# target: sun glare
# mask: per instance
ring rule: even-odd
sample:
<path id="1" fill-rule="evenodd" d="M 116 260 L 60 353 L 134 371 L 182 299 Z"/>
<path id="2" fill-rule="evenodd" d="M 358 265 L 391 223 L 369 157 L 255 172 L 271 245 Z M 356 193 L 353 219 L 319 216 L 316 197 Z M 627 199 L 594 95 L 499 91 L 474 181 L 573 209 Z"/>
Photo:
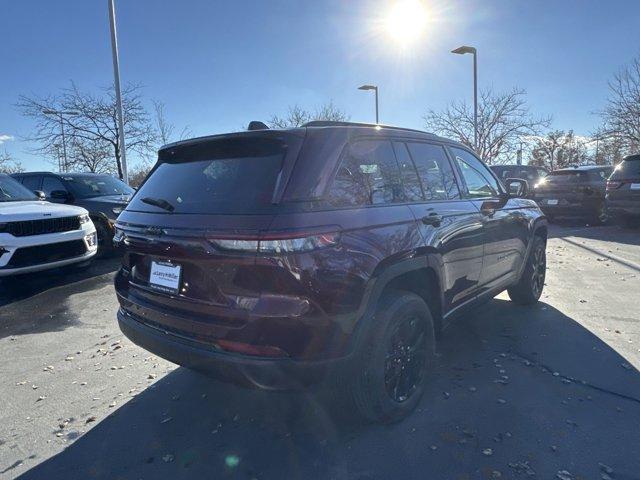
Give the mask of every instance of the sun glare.
<path id="1" fill-rule="evenodd" d="M 420 0 L 400 0 L 393 5 L 387 15 L 385 22 L 386 30 L 393 39 L 402 45 L 406 45 L 417 39 L 422 33 L 425 28 L 427 21 L 427 16 L 425 8 Z"/>

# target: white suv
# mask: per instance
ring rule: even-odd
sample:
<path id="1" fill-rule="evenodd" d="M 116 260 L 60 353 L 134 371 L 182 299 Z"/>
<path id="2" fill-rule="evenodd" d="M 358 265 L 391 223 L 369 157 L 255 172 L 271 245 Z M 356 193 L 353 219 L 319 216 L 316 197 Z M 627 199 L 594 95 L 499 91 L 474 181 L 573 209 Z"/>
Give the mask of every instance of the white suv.
<path id="1" fill-rule="evenodd" d="M 40 200 L 38 196 L 7 175 L 0 174 L 0 277 L 21 273 L 33 272 L 87 261 L 97 253 L 96 230 L 85 209 L 79 207 L 61 204 L 55 204 Z"/>

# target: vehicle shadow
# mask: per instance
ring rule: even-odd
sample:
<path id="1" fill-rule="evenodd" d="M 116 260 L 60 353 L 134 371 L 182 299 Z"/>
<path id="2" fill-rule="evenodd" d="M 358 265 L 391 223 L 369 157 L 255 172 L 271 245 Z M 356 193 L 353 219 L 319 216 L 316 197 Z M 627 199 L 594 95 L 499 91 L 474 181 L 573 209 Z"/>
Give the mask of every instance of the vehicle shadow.
<path id="1" fill-rule="evenodd" d="M 575 219 L 559 219 L 552 224 L 549 230 L 549 238 L 563 238 L 568 236 L 572 236 L 595 240 L 608 241 L 614 241 L 618 243 L 630 245 L 640 246 L 640 230 L 636 228 L 626 228 L 616 224 L 598 225 L 588 225 Z"/>
<path id="2" fill-rule="evenodd" d="M 168 374 L 86 432 L 68 432 L 69 447 L 23 474 L 21 479 L 80 478 L 140 478 L 371 479 L 410 478 L 447 479 L 495 478 L 554 478 L 563 469 L 578 478 L 599 478 L 603 468 L 613 468 L 615 480 L 639 478 L 640 464 L 636 449 L 640 442 L 640 373 L 606 343 L 557 309 L 543 303 L 529 308 L 519 307 L 507 301 L 494 299 L 446 329 L 440 345 L 440 359 L 418 409 L 404 421 L 391 425 L 360 426 L 330 414 L 314 394 L 262 392 L 222 384 L 182 368 Z"/>
<path id="3" fill-rule="evenodd" d="M 71 284 L 114 272 L 120 267 L 120 257 L 114 254 L 104 258 L 94 259 L 88 267 L 81 268 L 70 266 L 37 273 L 18 275 L 4 278 L 0 278 L 0 307 L 31 297 L 50 289 Z"/>

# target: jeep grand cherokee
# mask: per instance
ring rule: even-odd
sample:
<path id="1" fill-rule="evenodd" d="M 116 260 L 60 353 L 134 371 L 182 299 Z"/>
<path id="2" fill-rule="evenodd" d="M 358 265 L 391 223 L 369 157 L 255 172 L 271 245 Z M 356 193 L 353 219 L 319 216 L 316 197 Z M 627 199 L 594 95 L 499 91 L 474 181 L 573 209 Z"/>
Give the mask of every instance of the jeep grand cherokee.
<path id="1" fill-rule="evenodd" d="M 114 282 L 120 304 L 118 318 L 121 329 L 133 342 L 171 361 L 221 378 L 271 388 L 301 388 L 320 382 L 350 404 L 360 416 L 377 421 L 392 421 L 409 413 L 420 398 L 435 351 L 438 332 L 456 315 L 505 290 L 516 303 L 527 304 L 538 301 L 544 284 L 547 225 L 536 203 L 526 199 L 526 181 L 507 180 L 507 190 L 472 151 L 461 144 L 423 132 L 391 127 L 335 122 L 312 122 L 303 127 L 285 130 L 258 130 L 193 139 L 162 147 L 157 163 L 117 222 L 115 240 L 124 250 L 123 264 Z"/>

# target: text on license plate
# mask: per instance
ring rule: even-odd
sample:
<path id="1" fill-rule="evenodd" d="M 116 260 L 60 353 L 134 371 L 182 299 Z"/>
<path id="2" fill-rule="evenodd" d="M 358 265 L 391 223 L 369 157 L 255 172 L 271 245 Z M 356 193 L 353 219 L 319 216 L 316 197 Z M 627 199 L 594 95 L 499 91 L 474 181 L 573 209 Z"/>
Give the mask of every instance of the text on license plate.
<path id="1" fill-rule="evenodd" d="M 550 205 L 556 205 L 558 204 L 558 200 L 556 199 L 549 199 L 548 201 L 547 199 L 547 204 Z"/>
<path id="2" fill-rule="evenodd" d="M 632 190 L 640 190 L 640 183 L 631 183 L 630 188 Z"/>
<path id="3" fill-rule="evenodd" d="M 177 293 L 179 289 L 181 273 L 181 266 L 163 262 L 152 261 L 151 263 L 149 285 L 155 289 L 169 293 Z"/>

